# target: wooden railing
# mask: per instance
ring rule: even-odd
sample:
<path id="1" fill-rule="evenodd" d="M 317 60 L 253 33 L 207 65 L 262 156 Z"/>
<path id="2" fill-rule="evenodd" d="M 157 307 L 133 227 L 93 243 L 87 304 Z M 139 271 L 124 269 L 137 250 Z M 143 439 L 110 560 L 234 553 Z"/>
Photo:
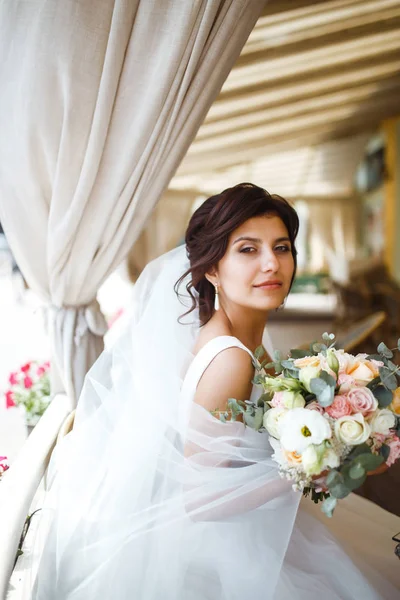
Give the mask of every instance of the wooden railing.
<path id="1" fill-rule="evenodd" d="M 46 471 L 51 454 L 61 427 L 71 410 L 71 401 L 64 395 L 57 395 L 53 400 L 45 413 L 25 443 L 11 467 L 3 476 L 0 485 L 0 512 L 2 519 L 0 530 L 0 599 L 4 600 L 6 596 L 8 585 L 13 569 L 20 538 L 33 498 Z"/>

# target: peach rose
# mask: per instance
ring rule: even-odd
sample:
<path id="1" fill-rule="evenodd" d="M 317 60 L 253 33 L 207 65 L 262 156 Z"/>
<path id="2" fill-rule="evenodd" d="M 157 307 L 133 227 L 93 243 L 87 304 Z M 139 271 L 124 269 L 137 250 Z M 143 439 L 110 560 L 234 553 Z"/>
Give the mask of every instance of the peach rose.
<path id="1" fill-rule="evenodd" d="M 336 357 L 339 363 L 339 375 L 342 374 L 347 374 L 349 370 L 352 366 L 354 362 L 354 356 L 351 355 L 347 353 L 342 350 L 337 350 L 336 353 Z"/>
<path id="2" fill-rule="evenodd" d="M 308 356 L 294 360 L 294 364 L 296 367 L 300 369 L 311 366 L 314 367 L 322 368 L 321 361 L 321 357 L 318 355 L 314 356 Z"/>
<path id="3" fill-rule="evenodd" d="M 378 361 L 364 360 L 358 360 L 357 358 L 353 365 L 348 369 L 347 374 L 352 376 L 355 380 L 357 384 L 364 384 L 369 383 L 373 379 L 379 375 L 379 368 L 375 363 Z"/>
<path id="4" fill-rule="evenodd" d="M 400 387 L 398 387 L 393 393 L 393 398 L 392 402 L 389 407 L 396 415 L 400 416 Z"/>
<path id="5" fill-rule="evenodd" d="M 325 412 L 330 416 L 335 419 L 349 415 L 352 413 L 352 408 L 347 399 L 346 395 L 336 395 L 333 402 L 330 406 L 326 407 Z"/>
<path id="6" fill-rule="evenodd" d="M 289 464 L 294 464 L 292 465 L 300 464 L 302 461 L 302 456 L 295 451 L 288 451 L 283 448 L 282 447 L 282 452 L 284 457 Z"/>
<path id="7" fill-rule="evenodd" d="M 370 389 L 366 387 L 358 387 L 350 390 L 347 394 L 347 400 L 352 409 L 353 413 L 361 413 L 364 417 L 368 417 L 370 415 L 375 412 L 378 407 L 378 402 Z"/>

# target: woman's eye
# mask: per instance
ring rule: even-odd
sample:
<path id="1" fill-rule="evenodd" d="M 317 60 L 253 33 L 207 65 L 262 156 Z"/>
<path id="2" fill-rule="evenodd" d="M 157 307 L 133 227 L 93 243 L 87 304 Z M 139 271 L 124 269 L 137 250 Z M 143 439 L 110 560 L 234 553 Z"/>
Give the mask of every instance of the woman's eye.
<path id="1" fill-rule="evenodd" d="M 241 249 L 240 248 L 240 253 L 251 253 L 255 251 L 256 251 L 256 249 L 252 247 L 245 247 Z"/>
<path id="2" fill-rule="evenodd" d="M 290 252 L 290 247 L 284 245 L 280 245 L 280 246 L 275 247 L 275 251 L 282 252 L 282 253 L 289 252 Z"/>

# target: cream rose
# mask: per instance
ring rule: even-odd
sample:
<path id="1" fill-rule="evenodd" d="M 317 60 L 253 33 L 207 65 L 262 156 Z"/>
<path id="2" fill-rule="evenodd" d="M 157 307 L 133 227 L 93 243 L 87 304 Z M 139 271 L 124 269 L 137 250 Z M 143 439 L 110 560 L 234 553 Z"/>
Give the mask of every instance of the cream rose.
<path id="1" fill-rule="evenodd" d="M 283 417 L 289 412 L 284 408 L 275 407 L 268 410 L 264 415 L 263 420 L 263 424 L 268 433 L 275 438 L 280 439 L 281 435 L 281 424 Z"/>
<path id="2" fill-rule="evenodd" d="M 365 387 L 357 387 L 352 389 L 347 393 L 346 397 L 349 404 L 351 406 L 354 413 L 361 413 L 365 418 L 375 412 L 378 407 L 378 402 L 373 393 L 369 388 Z"/>
<path id="3" fill-rule="evenodd" d="M 312 379 L 317 378 L 321 372 L 321 368 L 318 366 L 307 366 L 299 370 L 299 381 L 303 384 L 307 391 L 311 392 L 310 383 Z"/>
<path id="4" fill-rule="evenodd" d="M 362 414 L 356 414 L 354 415 L 347 415 L 340 418 L 335 422 L 335 433 L 337 438 L 344 443 L 350 445 L 358 445 L 363 443 L 367 440 L 371 433 L 371 428 L 364 418 Z"/>
<path id="5" fill-rule="evenodd" d="M 283 406 L 288 409 L 291 409 L 305 406 L 305 400 L 301 394 L 297 392 L 285 391 L 287 392 L 283 392 Z"/>
<path id="6" fill-rule="evenodd" d="M 391 410 L 387 409 L 381 409 L 374 415 L 370 422 L 372 432 L 385 435 L 388 435 L 391 429 L 395 427 L 396 419 L 395 421 L 395 416 Z"/>

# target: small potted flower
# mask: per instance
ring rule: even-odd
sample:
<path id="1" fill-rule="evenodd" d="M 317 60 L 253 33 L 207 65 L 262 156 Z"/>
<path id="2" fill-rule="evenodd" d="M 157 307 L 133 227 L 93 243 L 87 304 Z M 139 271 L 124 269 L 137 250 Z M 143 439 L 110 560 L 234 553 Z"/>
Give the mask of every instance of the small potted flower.
<path id="1" fill-rule="evenodd" d="M 50 403 L 50 383 L 49 374 L 50 362 L 40 363 L 36 361 L 31 361 L 21 366 L 19 370 L 11 373 L 9 377 L 10 388 L 5 393 L 5 398 L 6 408 L 17 406 L 23 410 L 27 426 L 29 431 L 36 425 Z"/>

